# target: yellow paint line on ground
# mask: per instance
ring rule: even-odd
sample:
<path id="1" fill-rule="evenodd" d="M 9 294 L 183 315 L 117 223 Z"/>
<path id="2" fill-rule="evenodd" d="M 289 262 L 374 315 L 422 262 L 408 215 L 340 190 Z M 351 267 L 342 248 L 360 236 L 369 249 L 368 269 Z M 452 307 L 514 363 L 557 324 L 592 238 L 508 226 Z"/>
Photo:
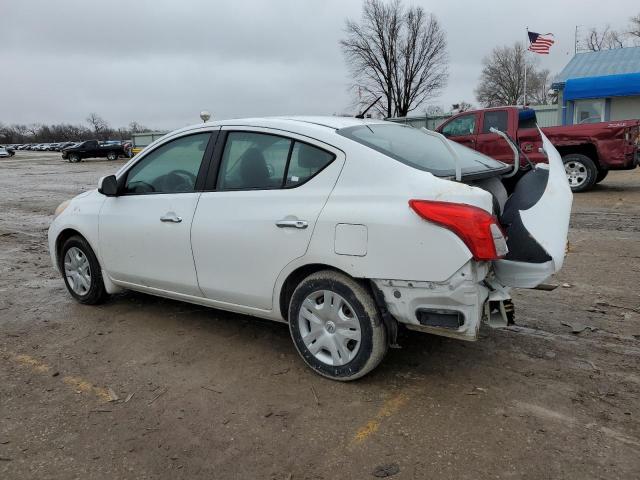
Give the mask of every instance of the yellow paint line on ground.
<path id="1" fill-rule="evenodd" d="M 28 355 L 21 354 L 19 355 L 14 355 L 13 358 L 19 364 L 31 367 L 33 370 L 39 373 L 46 373 L 50 370 L 49 366 L 37 359 Z"/>
<path id="2" fill-rule="evenodd" d="M 92 394 L 96 396 L 103 401 L 107 402 L 111 400 L 111 396 L 107 389 L 95 386 L 89 382 L 81 378 L 77 377 L 70 376 L 66 376 L 62 379 L 64 383 L 74 388 L 77 392 L 88 393 Z"/>
<path id="3" fill-rule="evenodd" d="M 356 445 L 362 443 L 379 429 L 381 423 L 384 419 L 389 417 L 396 413 L 408 400 L 407 394 L 399 393 L 386 400 L 374 417 L 365 423 L 356 433 L 353 438 L 351 443 Z"/>
<path id="4" fill-rule="evenodd" d="M 76 392 L 87 393 L 91 394 L 106 402 L 112 400 L 109 392 L 106 388 L 96 387 L 91 383 L 79 377 L 70 376 L 66 376 L 61 380 L 66 384 L 73 388 Z M 35 373 L 45 374 L 51 372 L 51 367 L 43 362 L 35 358 L 25 354 L 9 354 L 10 358 L 16 363 L 25 366 L 30 367 Z"/>

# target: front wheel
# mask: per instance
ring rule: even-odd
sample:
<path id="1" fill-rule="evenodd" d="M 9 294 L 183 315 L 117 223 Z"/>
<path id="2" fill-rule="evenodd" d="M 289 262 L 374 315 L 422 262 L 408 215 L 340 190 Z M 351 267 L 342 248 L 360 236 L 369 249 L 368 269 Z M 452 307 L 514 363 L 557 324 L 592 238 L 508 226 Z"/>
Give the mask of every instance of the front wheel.
<path id="1" fill-rule="evenodd" d="M 83 304 L 98 304 L 103 302 L 108 296 L 103 281 L 101 268 L 95 254 L 85 239 L 80 236 L 73 236 L 65 241 L 60 251 L 60 267 L 66 287 L 74 299 Z"/>
<path id="2" fill-rule="evenodd" d="M 117 160 L 118 156 L 115 152 L 109 152 L 107 155 L 107 159 L 111 161 Z"/>
<path id="3" fill-rule="evenodd" d="M 373 298 L 366 288 L 345 274 L 328 270 L 314 273 L 303 280 L 294 291 L 289 306 L 289 324 L 290 332 L 296 348 L 307 365 L 321 375 L 334 380 L 345 381 L 354 380 L 367 374 L 381 362 L 387 351 L 388 344 L 386 331 Z"/>
<path id="4" fill-rule="evenodd" d="M 72 163 L 76 163 L 80 162 L 81 159 L 79 155 L 77 154 L 69 154 L 68 157 L 68 161 Z"/>
<path id="5" fill-rule="evenodd" d="M 588 190 L 596 183 L 596 179 L 598 174 L 598 170 L 593 160 L 585 155 L 579 154 L 569 154 L 563 157 L 563 161 L 568 181 L 572 191 L 575 192 L 580 192 Z"/>
<path id="6" fill-rule="evenodd" d="M 595 183 L 597 184 L 598 183 L 602 182 L 607 176 L 609 172 L 608 170 L 599 170 L 598 174 L 597 175 Z"/>

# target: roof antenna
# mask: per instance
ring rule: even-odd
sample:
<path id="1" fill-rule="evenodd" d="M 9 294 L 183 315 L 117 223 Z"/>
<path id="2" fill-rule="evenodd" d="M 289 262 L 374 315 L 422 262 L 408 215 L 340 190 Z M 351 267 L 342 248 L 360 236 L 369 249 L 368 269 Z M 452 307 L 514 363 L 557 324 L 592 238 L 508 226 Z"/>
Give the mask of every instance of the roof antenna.
<path id="1" fill-rule="evenodd" d="M 367 112 L 383 97 L 381 96 L 380 96 L 370 104 L 364 111 L 359 114 L 355 116 L 355 118 L 362 119 L 364 119 Z"/>

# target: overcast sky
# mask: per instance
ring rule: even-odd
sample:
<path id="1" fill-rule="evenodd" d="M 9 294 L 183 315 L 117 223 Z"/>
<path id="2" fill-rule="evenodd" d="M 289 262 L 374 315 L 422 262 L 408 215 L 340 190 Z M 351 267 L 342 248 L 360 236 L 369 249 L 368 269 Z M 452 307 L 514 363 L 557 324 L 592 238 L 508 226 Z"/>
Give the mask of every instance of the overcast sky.
<path id="1" fill-rule="evenodd" d="M 360 18 L 361 0 L 148 0 L 0 0 L 0 123 L 63 122 L 82 123 L 89 112 L 97 112 L 113 126 L 123 126 L 134 120 L 151 127 L 167 129 L 197 122 L 201 109 L 209 109 L 215 118 L 293 114 L 329 114 L 349 112 L 348 71 L 337 41 L 344 35 L 345 18 Z M 557 42 L 549 56 L 538 56 L 543 67 L 557 73 L 573 56 L 575 26 L 626 27 L 630 15 L 640 12 L 639 0 L 474 1 L 408 0 L 404 3 L 419 5 L 436 15 L 447 33 L 450 79 L 441 96 L 429 102 L 447 108 L 461 100 L 476 103 L 473 92 L 481 70 L 481 61 L 494 47 L 525 39 L 525 28 L 542 33 L 553 32 Z"/>

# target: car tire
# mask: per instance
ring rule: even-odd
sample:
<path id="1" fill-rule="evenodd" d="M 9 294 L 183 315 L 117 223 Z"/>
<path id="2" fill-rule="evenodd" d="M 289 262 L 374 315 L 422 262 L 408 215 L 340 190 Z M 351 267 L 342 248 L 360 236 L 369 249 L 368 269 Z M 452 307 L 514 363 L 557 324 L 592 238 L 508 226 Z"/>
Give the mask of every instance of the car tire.
<path id="1" fill-rule="evenodd" d="M 83 237 L 75 235 L 67 239 L 60 250 L 59 261 L 59 267 L 68 291 L 75 300 L 82 304 L 95 305 L 104 302 L 108 297 L 103 281 L 101 268 L 96 256 L 89 244 Z"/>
<path id="2" fill-rule="evenodd" d="M 79 155 L 77 154 L 69 154 L 68 157 L 68 161 L 71 163 L 76 163 L 80 162 L 81 159 Z"/>
<path id="3" fill-rule="evenodd" d="M 596 178 L 595 183 L 597 184 L 603 181 L 607 176 L 609 172 L 609 170 L 599 170 L 597 175 Z"/>
<path id="4" fill-rule="evenodd" d="M 111 161 L 117 160 L 118 156 L 115 152 L 109 152 L 107 155 L 107 159 Z"/>
<path id="5" fill-rule="evenodd" d="M 336 271 L 324 270 L 310 275 L 300 282 L 294 291 L 290 301 L 288 314 L 291 337 L 297 350 L 307 365 L 317 373 L 332 380 L 349 381 L 360 378 L 375 368 L 383 360 L 388 348 L 387 332 L 373 297 L 366 287 L 347 275 Z"/>
<path id="6" fill-rule="evenodd" d="M 577 154 L 569 154 L 563 157 L 563 161 L 570 187 L 573 192 L 582 192 L 591 189 L 596 182 L 598 170 L 592 159 L 582 154 Z"/>

